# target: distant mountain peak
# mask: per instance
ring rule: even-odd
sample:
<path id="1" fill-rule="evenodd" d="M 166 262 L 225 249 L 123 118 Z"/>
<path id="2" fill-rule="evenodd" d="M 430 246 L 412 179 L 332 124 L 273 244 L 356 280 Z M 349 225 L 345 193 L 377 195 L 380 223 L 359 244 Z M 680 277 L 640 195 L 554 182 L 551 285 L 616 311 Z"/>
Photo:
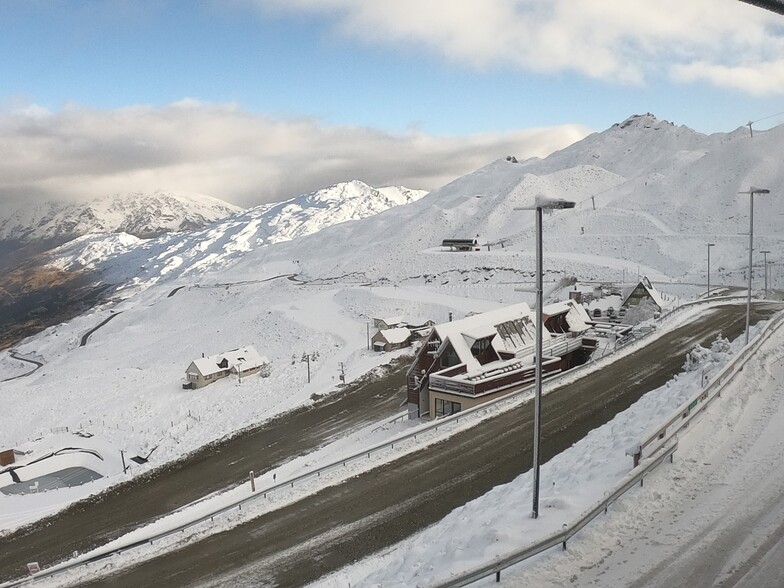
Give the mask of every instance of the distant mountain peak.
<path id="1" fill-rule="evenodd" d="M 673 124 L 665 120 L 659 120 L 656 116 L 651 113 L 647 113 L 643 114 L 636 114 L 631 116 L 622 122 L 614 124 L 613 127 L 617 127 L 622 129 L 631 128 L 653 129 L 657 130 L 663 126 L 674 126 Z"/>
<path id="2" fill-rule="evenodd" d="M 27 242 L 44 239 L 66 239 L 94 233 L 111 233 L 124 232 L 140 238 L 156 237 L 164 233 L 195 229 L 234 214 L 241 213 L 243 209 L 207 195 L 184 192 L 170 192 L 157 190 L 153 192 L 133 192 L 105 195 L 86 202 L 70 202 L 58 201 L 25 204 L 9 211 L 8 215 L 0 219 L 0 239 L 12 239 Z"/>

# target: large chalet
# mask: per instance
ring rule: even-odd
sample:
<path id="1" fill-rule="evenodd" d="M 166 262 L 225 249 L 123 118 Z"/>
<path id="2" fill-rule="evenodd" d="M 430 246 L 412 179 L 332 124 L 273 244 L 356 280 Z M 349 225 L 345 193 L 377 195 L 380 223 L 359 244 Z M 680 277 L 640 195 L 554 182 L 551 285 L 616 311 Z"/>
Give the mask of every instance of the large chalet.
<path id="1" fill-rule="evenodd" d="M 507 307 L 467 317 L 463 319 L 434 326 L 428 338 L 424 340 L 407 375 L 408 406 L 409 418 L 446 416 L 513 392 L 533 382 L 535 378 L 535 363 L 534 358 L 536 338 L 535 314 L 526 303 L 519 303 Z M 583 363 L 589 359 L 597 344 L 596 339 L 584 335 L 592 324 L 584 308 L 572 300 L 543 307 L 543 375 L 551 375 Z"/>

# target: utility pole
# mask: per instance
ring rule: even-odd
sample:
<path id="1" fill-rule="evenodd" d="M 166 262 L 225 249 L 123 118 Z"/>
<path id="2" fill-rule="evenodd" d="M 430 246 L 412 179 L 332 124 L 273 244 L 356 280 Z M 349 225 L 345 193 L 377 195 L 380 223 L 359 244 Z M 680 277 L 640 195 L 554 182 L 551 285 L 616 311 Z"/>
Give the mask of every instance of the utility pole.
<path id="1" fill-rule="evenodd" d="M 339 378 L 341 382 L 341 383 L 345 383 L 345 369 L 344 362 L 340 362 L 339 364 L 340 370 Z"/>
<path id="2" fill-rule="evenodd" d="M 753 137 L 753 131 L 752 127 L 753 121 L 749 121 L 746 126 L 748 126 L 750 130 L 750 135 L 752 139 Z"/>
<path id="3" fill-rule="evenodd" d="M 310 363 L 311 359 L 311 354 L 308 353 L 304 353 L 301 359 L 301 362 L 305 362 L 307 365 L 307 382 L 310 383 L 311 381 Z"/>

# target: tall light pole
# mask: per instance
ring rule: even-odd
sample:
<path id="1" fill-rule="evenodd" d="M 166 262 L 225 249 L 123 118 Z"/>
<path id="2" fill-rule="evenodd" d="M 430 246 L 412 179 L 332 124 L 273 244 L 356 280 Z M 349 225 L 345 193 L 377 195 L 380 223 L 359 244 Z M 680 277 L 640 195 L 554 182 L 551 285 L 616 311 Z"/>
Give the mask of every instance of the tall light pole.
<path id="1" fill-rule="evenodd" d="M 710 251 L 711 247 L 715 246 L 715 243 L 707 243 L 707 289 L 706 298 L 710 298 Z"/>
<path id="2" fill-rule="evenodd" d="M 767 254 L 772 252 L 768 250 L 761 250 L 760 253 L 762 253 L 764 257 L 764 297 L 767 298 L 768 284 L 768 277 Z"/>
<path id="3" fill-rule="evenodd" d="M 754 194 L 769 194 L 770 190 L 768 189 L 751 186 L 748 191 L 738 193 L 740 194 L 748 194 L 750 198 L 750 216 L 749 239 L 749 252 L 747 300 L 746 317 L 746 325 L 745 344 L 748 344 L 749 340 L 750 318 L 751 293 L 752 285 L 752 262 L 753 240 L 753 210 Z"/>
<path id="4" fill-rule="evenodd" d="M 543 269 L 542 224 L 543 210 L 550 210 L 574 208 L 575 202 L 563 199 L 549 198 L 542 195 L 536 195 L 534 207 L 525 207 L 515 208 L 515 210 L 536 210 L 536 340 L 535 363 L 534 429 L 533 450 L 533 497 L 532 518 L 538 518 L 539 508 L 540 463 L 539 462 L 541 431 L 542 363 L 543 344 L 542 340 L 543 316 Z"/>

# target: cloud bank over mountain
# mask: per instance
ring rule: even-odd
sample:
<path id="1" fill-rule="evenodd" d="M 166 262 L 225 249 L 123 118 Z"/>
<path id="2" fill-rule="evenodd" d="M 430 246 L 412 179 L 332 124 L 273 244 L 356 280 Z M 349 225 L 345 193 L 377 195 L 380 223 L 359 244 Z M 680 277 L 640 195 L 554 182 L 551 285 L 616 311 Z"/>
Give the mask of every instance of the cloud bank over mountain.
<path id="1" fill-rule="evenodd" d="M 433 189 L 508 153 L 520 158 L 544 156 L 585 136 L 590 131 L 581 124 L 464 136 L 436 136 L 413 130 L 398 135 L 364 127 L 328 125 L 314 118 L 276 118 L 250 113 L 230 104 L 209 104 L 190 99 L 162 106 L 136 106 L 106 111 L 71 104 L 55 112 L 34 106 L 0 114 L 0 132 L 4 138 L 0 151 L 0 203 L 19 198 L 87 199 L 111 193 L 134 191 L 184 191 L 206 193 L 243 207 L 280 200 L 346 180 L 359 179 L 375 186 L 404 185 L 419 189 Z"/>

